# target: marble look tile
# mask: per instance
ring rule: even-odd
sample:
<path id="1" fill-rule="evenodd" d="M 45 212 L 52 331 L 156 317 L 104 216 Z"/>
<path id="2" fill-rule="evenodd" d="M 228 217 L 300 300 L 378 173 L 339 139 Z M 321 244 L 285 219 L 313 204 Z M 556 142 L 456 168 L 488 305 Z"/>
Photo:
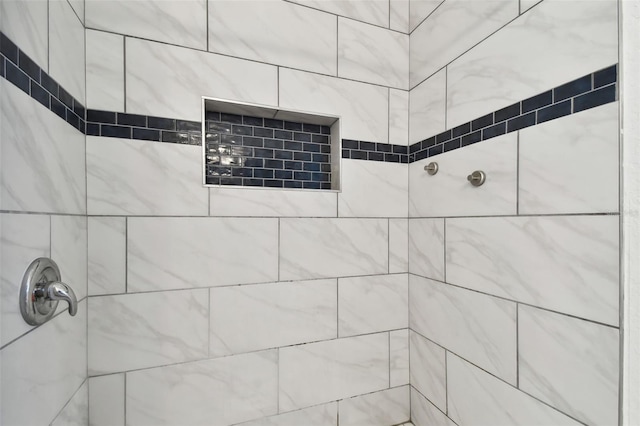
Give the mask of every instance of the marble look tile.
<path id="1" fill-rule="evenodd" d="M 357 335 L 404 328 L 408 327 L 408 274 L 397 274 L 395 275 L 386 275 L 344 278 L 338 279 L 338 335 L 341 337 Z"/>
<path id="2" fill-rule="evenodd" d="M 409 272 L 417 275 L 442 281 L 444 281 L 445 265 L 445 248 L 444 243 L 445 219 L 409 219 Z"/>
<path id="3" fill-rule="evenodd" d="M 409 145 L 418 142 L 442 132 L 446 129 L 446 69 L 443 69 L 426 80 L 414 88 L 410 91 L 409 114 Z"/>
<path id="4" fill-rule="evenodd" d="M 388 143 L 388 89 L 363 83 L 283 68 L 279 72 L 279 105 L 284 108 L 337 116 L 341 116 L 341 138 Z"/>
<path id="5" fill-rule="evenodd" d="M 411 419 L 414 426 L 456 426 L 456 424 L 441 411 L 417 391 L 413 388 L 411 388 Z"/>
<path id="6" fill-rule="evenodd" d="M 595 71 L 609 66 L 618 62 L 618 50 L 617 3 L 612 0 L 580 1 L 578 9 L 573 2 L 559 1 L 545 1 L 517 19 L 448 66 L 447 85 L 447 126 L 451 128 Z"/>
<path id="7" fill-rule="evenodd" d="M 126 293 L 126 219 L 122 217 L 88 217 L 88 295 L 97 295 Z"/>
<path id="8" fill-rule="evenodd" d="M 336 75 L 337 63 L 336 53 L 337 39 L 337 22 L 335 17 L 323 12 L 286 2 L 268 2 L 252 0 L 254 1 L 219 1 L 211 2 L 208 7 L 209 50 L 218 53 L 325 74 Z"/>
<path id="9" fill-rule="evenodd" d="M 71 5 L 77 17 L 84 26 L 85 6 L 85 0 L 68 0 L 70 5 Z"/>
<path id="10" fill-rule="evenodd" d="M 86 339 L 87 305 L 86 300 L 79 303 L 77 316 L 72 317 L 66 313 L 62 313 L 25 336 L 2 349 L 2 380 L 0 387 L 3 411 L 0 416 L 3 425 L 33 425 L 50 424 L 86 379 L 87 367 L 87 343 Z M 46 362 L 42 361 L 42 355 L 46 353 Z M 33 401 L 38 401 L 36 410 Z"/>
<path id="11" fill-rule="evenodd" d="M 280 220 L 280 280 L 287 280 L 377 274 L 388 273 L 388 221 L 381 219 L 303 219 L 285 218 Z"/>
<path id="12" fill-rule="evenodd" d="M 389 91 L 389 143 L 399 145 L 409 145 L 409 92 L 390 88 Z"/>
<path id="13" fill-rule="evenodd" d="M 409 72 L 409 36 L 407 35 L 348 19 L 338 18 L 338 76 L 351 79 L 407 90 L 409 86 L 408 76 Z"/>
<path id="14" fill-rule="evenodd" d="M 186 424 L 190 425 L 225 426 L 278 413 L 277 397 L 278 364 L 276 351 L 265 351 L 255 353 L 202 361 L 127 373 L 126 405 L 127 424 L 132 426 L 141 425 L 171 425 Z"/>
<path id="15" fill-rule="evenodd" d="M 619 154 L 618 150 L 619 138 L 618 110 L 619 105 L 615 102 L 525 129 L 520 131 L 519 166 L 519 214 L 584 213 L 619 212 Z M 592 173 L 585 174 L 584 170 L 591 170 Z"/>
<path id="16" fill-rule="evenodd" d="M 523 13 L 542 1 L 543 0 L 520 0 L 520 13 Z"/>
<path id="17" fill-rule="evenodd" d="M 410 328 L 449 350 L 462 356 L 509 383 L 516 384 L 516 304 L 511 302 L 412 275 L 410 275 Z"/>
<path id="18" fill-rule="evenodd" d="M 89 424 L 92 426 L 125 426 L 125 373 L 116 374 L 89 378 Z"/>
<path id="19" fill-rule="evenodd" d="M 1 280 L 0 295 L 0 348 L 33 328 L 23 320 L 18 303 L 20 288 L 25 270 L 36 257 L 50 257 L 50 217 L 43 215 L 0 214 L 0 227 L 2 231 L 0 238 L 0 276 Z"/>
<path id="20" fill-rule="evenodd" d="M 539 401 L 456 356 L 449 352 L 447 360 L 448 396 L 448 415 L 459 425 L 512 425 L 516 426 L 543 425 L 561 425 L 579 426 L 578 422 Z"/>
<path id="21" fill-rule="evenodd" d="M 340 426 L 360 426 L 364 425 L 373 426 L 382 426 L 395 425 L 407 421 L 410 417 L 410 390 L 409 386 L 403 386 L 339 401 L 339 412 Z"/>
<path id="22" fill-rule="evenodd" d="M 89 214 L 98 215 L 199 215 L 206 216 L 208 212 L 208 190 L 202 186 L 201 147 L 134 140 L 94 137 L 87 137 L 87 201 Z"/>
<path id="23" fill-rule="evenodd" d="M 415 388 L 440 410 L 446 413 L 446 350 L 413 331 L 410 331 L 410 380 L 411 386 Z"/>
<path id="24" fill-rule="evenodd" d="M 389 28 L 393 30 L 399 31 L 408 34 L 409 32 L 409 20 L 410 0 L 390 0 L 390 19 Z"/>
<path id="25" fill-rule="evenodd" d="M 409 212 L 411 217 L 491 216 L 496 215 L 515 215 L 517 211 L 517 134 L 511 133 L 481 143 L 445 153 L 433 158 L 412 163 L 409 167 L 409 177 L 410 197 Z M 488 178 L 482 187 L 474 187 L 467 181 L 467 177 L 473 170 L 483 170 Z M 431 176 L 423 169 L 431 161 L 437 162 L 439 166 L 438 174 Z M 430 194 L 426 198 L 423 194 Z"/>
<path id="26" fill-rule="evenodd" d="M 86 379 L 82 385 L 73 396 L 51 424 L 51 426 L 85 426 L 89 424 L 88 389 L 88 383 Z"/>
<path id="27" fill-rule="evenodd" d="M 4 125 L 0 130 L 2 155 L 0 161 L 1 192 L 0 197 L 0 209 L 37 212 L 74 213 L 85 214 L 85 136 L 5 79 L 0 79 L 1 101 L 0 121 L 12 125 Z M 36 127 L 32 123 L 40 123 Z"/>
<path id="28" fill-rule="evenodd" d="M 220 356 L 337 338 L 337 282 L 333 279 L 296 282 L 288 282 L 215 288 L 210 291 L 210 356 Z"/>
<path id="29" fill-rule="evenodd" d="M 424 21 L 428 16 L 434 12 L 438 6 L 444 2 L 444 0 L 410 0 L 409 24 L 409 28 L 410 32 L 414 31 L 416 27 Z"/>
<path id="30" fill-rule="evenodd" d="M 408 243 L 409 223 L 407 219 L 389 219 L 389 273 L 395 273 L 408 272 L 409 262 L 409 252 Z"/>
<path id="31" fill-rule="evenodd" d="M 134 1 L 122 0 L 85 0 L 86 18 L 86 26 L 90 28 L 147 39 L 206 50 L 206 27 L 207 21 L 205 0 L 138 0 Z"/>
<path id="32" fill-rule="evenodd" d="M 87 294 L 87 218 L 76 216 L 51 216 L 51 258 L 56 262 L 60 269 L 62 280 L 70 286 L 75 293 L 78 300 L 83 299 Z"/>
<path id="33" fill-rule="evenodd" d="M 333 402 L 291 412 L 268 417 L 253 421 L 243 423 L 237 426 L 298 426 L 302 425 L 309 426 L 338 426 L 338 402 Z"/>
<path id="34" fill-rule="evenodd" d="M 617 329 L 545 311 L 531 307 L 519 305 L 519 388 L 578 420 L 588 424 L 618 424 L 619 338 L 619 330 Z"/>
<path id="35" fill-rule="evenodd" d="M 278 102 L 277 83 L 277 67 L 269 65 L 173 46 L 141 40 L 126 38 L 126 104 L 127 112 L 197 121 L 201 121 L 203 96 L 275 106 Z M 179 68 L 180 72 L 176 74 L 176 64 L 190 64 Z M 163 1 L 157 3 L 173 3 Z"/>
<path id="36" fill-rule="evenodd" d="M 85 104 L 85 48 L 84 27 L 71 6 L 67 0 L 49 0 L 49 74 L 54 79 L 74 97 L 82 103 Z"/>
<path id="37" fill-rule="evenodd" d="M 337 213 L 337 194 L 324 191 L 277 190 L 269 189 L 232 188 L 212 187 L 210 191 L 210 206 L 209 211 L 211 216 L 236 216 L 285 217 L 289 216 L 296 217 L 335 217 Z"/>
<path id="38" fill-rule="evenodd" d="M 29 1 L 19 0 L 4 0 L 0 2 L 0 25 L 2 32 L 43 69 L 47 72 L 49 55 L 48 48 L 48 0 L 33 0 Z"/>
<path id="39" fill-rule="evenodd" d="M 94 375 L 126 371 L 206 358 L 208 351 L 208 289 L 93 297 L 89 298 L 89 361 L 89 374 Z"/>
<path id="40" fill-rule="evenodd" d="M 128 292 L 229 285 L 276 281 L 278 272 L 278 221 L 274 219 L 162 218 L 128 218 Z"/>
<path id="41" fill-rule="evenodd" d="M 391 331 L 389 336 L 390 342 L 390 387 L 394 387 L 409 384 L 410 379 L 409 358 L 409 329 L 399 330 Z"/>
<path id="42" fill-rule="evenodd" d="M 279 411 L 287 411 L 380 390 L 387 388 L 389 383 L 389 350 L 387 333 L 376 334 L 282 348 L 279 351 Z"/>
<path id="43" fill-rule="evenodd" d="M 410 78 L 412 87 L 418 84 L 436 72 L 511 20 L 517 17 L 519 10 L 518 0 L 491 0 L 476 2 L 465 0 L 448 0 L 435 10 L 411 35 L 411 74 Z"/>
<path id="44" fill-rule="evenodd" d="M 86 106 L 91 109 L 124 112 L 125 99 L 124 66 L 124 37 L 120 35 L 86 29 Z"/>
<path id="45" fill-rule="evenodd" d="M 557 311 L 613 325 L 618 325 L 619 269 L 619 218 L 615 216 L 559 216 L 555 217 L 527 217 L 448 219 L 446 234 L 447 256 L 447 281 L 457 285 Z"/>
<path id="46" fill-rule="evenodd" d="M 293 2 L 341 16 L 347 17 L 355 20 L 369 23 L 384 27 L 389 27 L 389 7 L 388 0 L 368 0 L 355 2 L 342 0 L 290 0 Z"/>
<path id="47" fill-rule="evenodd" d="M 343 217 L 407 217 L 408 193 L 408 173 L 406 164 L 344 159 L 341 163 L 342 185 L 342 190 L 338 195 L 338 216 Z"/>

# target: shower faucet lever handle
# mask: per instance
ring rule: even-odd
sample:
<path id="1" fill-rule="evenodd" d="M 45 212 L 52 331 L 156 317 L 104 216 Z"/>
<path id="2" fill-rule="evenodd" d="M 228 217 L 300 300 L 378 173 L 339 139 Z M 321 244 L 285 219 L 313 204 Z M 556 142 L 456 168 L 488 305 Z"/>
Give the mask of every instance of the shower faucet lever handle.
<path id="1" fill-rule="evenodd" d="M 77 312 L 77 298 L 74 292 L 67 284 L 60 282 L 52 282 L 47 284 L 45 290 L 47 299 L 57 301 L 66 301 L 68 305 L 68 311 L 71 316 L 75 316 Z"/>

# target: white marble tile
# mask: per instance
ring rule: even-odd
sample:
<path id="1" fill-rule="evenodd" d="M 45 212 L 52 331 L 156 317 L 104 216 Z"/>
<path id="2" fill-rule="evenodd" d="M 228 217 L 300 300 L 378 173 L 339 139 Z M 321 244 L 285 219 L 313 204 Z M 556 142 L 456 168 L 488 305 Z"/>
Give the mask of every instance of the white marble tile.
<path id="1" fill-rule="evenodd" d="M 458 0 L 448 0 L 435 10 L 411 35 L 411 87 L 415 86 L 430 76 L 507 23 L 518 16 L 519 8 L 518 0 L 490 0 L 480 1 Z"/>
<path id="2" fill-rule="evenodd" d="M 337 21 L 335 17 L 323 12 L 282 1 L 215 1 L 208 4 L 209 51 L 242 58 L 325 74 L 336 75 L 337 65 L 336 51 L 337 45 Z"/>
<path id="3" fill-rule="evenodd" d="M 338 283 L 338 333 L 340 337 L 357 335 L 404 328 L 408 327 L 408 274 L 396 274 L 394 275 L 385 275 L 345 278 L 339 278 Z"/>
<path id="4" fill-rule="evenodd" d="M 208 289 L 92 297 L 89 300 L 89 348 L 88 361 L 90 374 L 95 375 L 126 371 L 206 358 L 208 353 L 208 330 L 209 324 Z"/>
<path id="5" fill-rule="evenodd" d="M 618 329 L 597 324 L 526 306 L 519 305 L 519 388 L 578 420 L 588 424 L 612 425 L 618 423 L 619 337 Z"/>
<path id="6" fill-rule="evenodd" d="M 0 121 L 7 124 L 0 129 L 2 155 L 0 171 L 1 182 L 0 209 L 36 212 L 85 213 L 85 139 L 84 135 L 6 80 L 0 80 L 1 104 Z M 36 127 L 33 123 L 40 123 Z"/>
<path id="7" fill-rule="evenodd" d="M 279 411 L 286 411 L 385 389 L 389 383 L 389 345 L 387 332 L 376 334 L 282 348 L 279 351 Z"/>
<path id="8" fill-rule="evenodd" d="M 517 136 L 515 132 L 485 141 L 477 144 L 412 163 L 409 167 L 409 180 L 410 194 L 409 213 L 411 217 L 489 216 L 500 215 L 515 215 L 517 210 Z M 475 187 L 468 182 L 467 176 L 475 170 L 483 170 L 486 174 L 486 182 L 480 187 Z M 433 161 L 438 163 L 440 169 L 436 175 L 431 176 L 424 170 L 424 166 Z"/>
<path id="9" fill-rule="evenodd" d="M 326 76 L 288 69 L 279 69 L 279 105 L 284 108 L 312 112 L 319 114 L 327 114 L 341 117 L 341 138 L 387 143 L 388 139 L 388 88 Z"/>
<path id="10" fill-rule="evenodd" d="M 619 212 L 619 155 L 618 148 L 619 140 L 618 103 L 615 102 L 525 129 L 520 131 L 519 160 L 519 214 L 591 213 Z M 585 174 L 585 169 L 592 172 Z"/>
<path id="11" fill-rule="evenodd" d="M 79 20 L 70 4 L 67 0 L 49 0 L 49 75 L 76 99 L 85 105 L 85 32 L 83 24 Z"/>
<path id="12" fill-rule="evenodd" d="M 389 7 L 388 0 L 366 0 L 360 1 L 336 0 L 290 0 L 293 2 L 341 16 L 347 17 L 355 20 L 369 23 L 384 27 L 389 27 Z"/>
<path id="13" fill-rule="evenodd" d="M 580 77 L 618 62 L 618 51 L 617 2 L 613 0 L 595 1 L 544 1 L 455 61 L 448 67 L 447 84 L 447 127 L 453 127 Z"/>
<path id="14" fill-rule="evenodd" d="M 403 386 L 339 401 L 339 412 L 340 426 L 360 426 L 364 425 L 373 426 L 384 426 L 395 425 L 407 421 L 410 417 L 410 390 L 409 386 Z"/>
<path id="15" fill-rule="evenodd" d="M 160 218 L 128 218 L 128 292 L 229 285 L 276 281 L 278 272 L 278 219 Z"/>
<path id="16" fill-rule="evenodd" d="M 263 418 L 258 420 L 243 423 L 237 426 L 299 426 L 303 425 L 308 426 L 338 426 L 338 402 L 333 402 L 291 412 Z"/>
<path id="17" fill-rule="evenodd" d="M 409 22 L 410 0 L 390 0 L 390 23 L 389 28 L 398 31 L 409 34 Z"/>
<path id="18" fill-rule="evenodd" d="M 87 344 L 86 340 L 87 306 L 86 300 L 79 303 L 77 316 L 72 317 L 66 313 L 62 313 L 25 336 L 2 349 L 2 381 L 0 385 L 3 411 L 0 416 L 3 425 L 33 425 L 50 424 L 86 379 L 87 367 Z M 43 354 L 46 354 L 46 362 L 43 362 Z M 36 410 L 33 401 L 38 401 Z"/>
<path id="19" fill-rule="evenodd" d="M 125 101 L 124 64 L 124 37 L 120 35 L 87 29 L 86 34 L 86 106 L 91 109 L 124 112 Z"/>
<path id="20" fill-rule="evenodd" d="M 92 426 L 125 426 L 125 373 L 116 374 L 89 378 L 89 424 Z"/>
<path id="21" fill-rule="evenodd" d="M 436 135 L 446 130 L 446 69 L 443 69 L 410 91 L 409 114 L 409 143 L 410 145 Z"/>
<path id="22" fill-rule="evenodd" d="M 613 325 L 618 325 L 619 269 L 619 216 L 558 216 L 554 217 L 527 217 L 448 219 L 446 233 L 447 255 L 447 281 L 457 285 L 557 311 Z"/>
<path id="23" fill-rule="evenodd" d="M 197 121 L 201 121 L 203 96 L 275 106 L 278 102 L 277 85 L 277 67 L 260 63 L 195 50 L 135 39 L 126 38 L 126 104 L 127 112 Z"/>
<path id="24" fill-rule="evenodd" d="M 208 190 L 202 186 L 202 147 L 144 141 L 94 137 L 87 137 L 87 201 L 89 214 L 98 215 L 199 215 L 206 216 L 208 212 Z"/>
<path id="25" fill-rule="evenodd" d="M 278 413 L 277 398 L 278 363 L 276 350 L 260 352 L 127 373 L 126 406 L 127 425 L 174 425 L 185 424 L 192 425 L 223 426 L 263 417 Z"/>
<path id="26" fill-rule="evenodd" d="M 447 359 L 448 399 L 448 415 L 459 425 L 512 425 L 516 426 L 545 425 L 563 426 L 561 425 L 579 426 L 578 422 L 539 401 L 456 356 L 449 353 Z"/>
<path id="27" fill-rule="evenodd" d="M 48 63 L 49 56 L 48 47 L 48 0 L 32 0 L 28 1 L 20 0 L 4 0 L 0 2 L 0 26 L 4 34 L 44 70 L 47 71 L 49 66 Z"/>
<path id="28" fill-rule="evenodd" d="M 410 32 L 414 31 L 416 27 L 426 19 L 429 15 L 433 13 L 440 4 L 444 2 L 444 0 L 410 0 L 409 24 L 409 28 Z"/>
<path id="29" fill-rule="evenodd" d="M 314 219 L 303 219 L 285 218 L 280 220 L 280 279 L 285 280 L 379 274 L 388 272 L 388 221 L 381 219 L 330 219 L 326 218 Z"/>
<path id="30" fill-rule="evenodd" d="M 410 331 L 410 380 L 411 386 L 415 388 L 440 410 L 446 413 L 446 353 L 443 348 L 428 340 L 414 331 Z"/>
<path id="31" fill-rule="evenodd" d="M 400 386 L 410 383 L 409 352 L 409 329 L 404 330 L 397 330 L 390 332 L 389 341 L 390 339 L 390 387 Z"/>
<path id="32" fill-rule="evenodd" d="M 85 381 L 51 424 L 51 426 L 85 426 L 89 424 L 88 389 L 88 383 L 85 379 Z"/>
<path id="33" fill-rule="evenodd" d="M 0 239 L 0 276 L 1 280 L 0 297 L 0 347 L 5 345 L 21 335 L 32 329 L 22 318 L 18 304 L 20 288 L 25 270 L 33 260 L 39 257 L 50 257 L 50 218 L 46 215 L 1 214 L 0 219 L 1 234 Z"/>
<path id="34" fill-rule="evenodd" d="M 456 426 L 456 424 L 441 411 L 417 391 L 413 388 L 411 388 L 411 419 L 414 426 Z"/>
<path id="35" fill-rule="evenodd" d="M 206 31 L 207 17 L 205 0 L 138 0 L 134 1 L 124 0 L 86 0 L 86 27 L 94 29 L 98 29 L 131 36 L 201 49 L 206 49 L 207 36 Z"/>
<path id="36" fill-rule="evenodd" d="M 59 266 L 63 282 L 67 283 L 74 291 L 78 300 L 83 299 L 87 294 L 87 218 L 78 216 L 57 216 L 51 216 L 51 257 Z"/>
<path id="37" fill-rule="evenodd" d="M 71 5 L 78 18 L 83 24 L 84 26 L 85 6 L 85 0 L 68 0 L 70 5 Z"/>
<path id="38" fill-rule="evenodd" d="M 543 0 L 520 0 L 520 13 L 523 13 L 542 1 Z"/>
<path id="39" fill-rule="evenodd" d="M 338 216 L 343 217 L 407 217 L 408 195 L 408 169 L 406 164 L 345 159 L 341 161 L 342 190 L 338 195 Z"/>
<path id="40" fill-rule="evenodd" d="M 407 219 L 389 219 L 389 272 L 392 273 L 408 272 L 409 262 L 409 250 L 408 245 L 409 227 L 409 223 Z"/>
<path id="41" fill-rule="evenodd" d="M 210 291 L 210 356 L 221 356 L 316 341 L 332 339 L 337 337 L 337 281 L 333 279 L 296 282 L 288 282 L 215 288 Z"/>
<path id="42" fill-rule="evenodd" d="M 348 19 L 338 18 L 338 76 L 345 78 L 407 90 L 409 89 L 409 36 L 407 35 Z"/>
<path id="43" fill-rule="evenodd" d="M 444 245 L 445 219 L 409 219 L 409 272 L 417 275 L 442 281 L 444 281 L 445 265 L 445 247 Z"/>
<path id="44" fill-rule="evenodd" d="M 409 92 L 390 88 L 389 91 L 389 143 L 399 145 L 409 145 Z"/>
<path id="45" fill-rule="evenodd" d="M 88 217 L 88 291 L 89 295 L 117 294 L 126 292 L 126 219 L 122 217 Z"/>
<path id="46" fill-rule="evenodd" d="M 516 384 L 516 304 L 511 302 L 412 275 L 410 275 L 410 328 L 449 350 L 469 360 L 509 383 Z"/>
<path id="47" fill-rule="evenodd" d="M 210 192 L 210 216 L 254 216 L 285 217 L 289 216 L 296 217 L 335 217 L 337 213 L 337 194 L 324 191 L 313 191 L 264 189 L 211 187 Z"/>

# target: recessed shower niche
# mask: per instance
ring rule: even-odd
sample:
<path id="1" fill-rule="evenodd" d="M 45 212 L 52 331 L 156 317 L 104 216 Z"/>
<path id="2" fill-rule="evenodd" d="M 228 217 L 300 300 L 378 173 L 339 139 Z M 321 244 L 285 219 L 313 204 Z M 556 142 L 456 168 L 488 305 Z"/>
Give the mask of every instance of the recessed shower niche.
<path id="1" fill-rule="evenodd" d="M 311 190 L 340 190 L 340 122 L 339 117 L 273 108 L 261 105 L 234 102 L 220 99 L 203 98 L 203 178 L 205 186 L 232 186 Z"/>

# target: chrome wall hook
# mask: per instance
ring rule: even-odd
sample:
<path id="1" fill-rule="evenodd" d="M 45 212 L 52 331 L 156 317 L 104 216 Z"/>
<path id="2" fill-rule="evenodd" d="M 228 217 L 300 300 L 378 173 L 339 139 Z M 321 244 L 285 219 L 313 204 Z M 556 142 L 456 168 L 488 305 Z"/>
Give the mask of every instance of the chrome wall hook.
<path id="1" fill-rule="evenodd" d="M 467 179 L 472 185 L 477 187 L 483 185 L 485 182 L 486 178 L 486 174 L 482 171 L 474 171 L 472 174 L 468 175 Z"/>

